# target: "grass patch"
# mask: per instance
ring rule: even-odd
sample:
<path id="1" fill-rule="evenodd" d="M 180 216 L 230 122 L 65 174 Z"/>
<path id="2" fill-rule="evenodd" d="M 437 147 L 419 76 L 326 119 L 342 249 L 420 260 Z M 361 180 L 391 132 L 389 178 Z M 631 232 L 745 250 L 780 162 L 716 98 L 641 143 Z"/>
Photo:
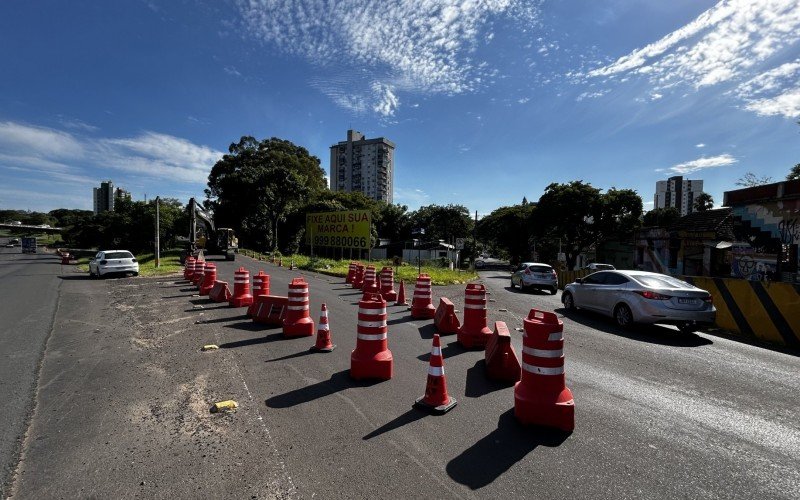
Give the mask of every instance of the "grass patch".
<path id="1" fill-rule="evenodd" d="M 157 269 L 155 266 L 155 254 L 153 253 L 136 255 L 140 270 L 139 276 L 146 277 L 157 276 L 176 273 L 183 271 L 183 265 L 180 264 L 180 256 L 181 250 L 169 250 L 161 253 L 160 265 Z M 92 257 L 87 256 L 81 257 L 77 260 L 77 269 L 84 272 L 90 271 L 88 264 Z"/>
<path id="2" fill-rule="evenodd" d="M 287 266 L 293 261 L 298 268 L 313 271 L 321 272 L 329 275 L 345 277 L 348 272 L 350 260 L 338 260 L 322 258 L 316 258 L 312 259 L 308 256 L 295 254 L 290 256 L 283 256 L 283 265 Z M 421 272 L 430 276 L 433 285 L 440 285 L 463 284 L 478 278 L 477 274 L 470 270 L 450 270 L 446 268 L 431 266 L 422 266 Z M 406 264 L 397 267 L 393 266 L 390 260 L 381 261 L 363 262 L 363 264 L 375 266 L 378 273 L 384 267 L 392 267 L 395 271 L 395 281 L 403 280 L 407 283 L 415 283 L 418 275 L 418 269 L 416 265 Z M 262 254 L 244 249 L 239 251 L 245 255 L 257 258 L 261 256 L 268 259 L 271 254 Z"/>

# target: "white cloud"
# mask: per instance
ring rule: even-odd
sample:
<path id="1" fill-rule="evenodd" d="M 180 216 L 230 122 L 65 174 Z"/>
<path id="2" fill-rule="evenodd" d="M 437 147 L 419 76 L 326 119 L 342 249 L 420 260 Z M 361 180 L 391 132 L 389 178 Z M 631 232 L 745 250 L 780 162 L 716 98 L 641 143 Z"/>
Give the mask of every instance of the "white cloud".
<path id="1" fill-rule="evenodd" d="M 74 138 L 71 134 L 49 128 L 33 126 L 12 122 L 0 122 L 0 152 L 10 149 L 40 158 L 79 158 L 83 156 L 84 152 L 82 144 Z"/>
<path id="2" fill-rule="evenodd" d="M 321 90 L 339 105 L 356 112 L 371 110 L 383 116 L 391 116 L 399 103 L 397 92 L 458 94 L 471 91 L 481 86 L 482 78 L 488 69 L 472 55 L 478 43 L 491 41 L 491 21 L 498 16 L 504 15 L 530 23 L 538 14 L 538 3 L 521 0 L 446 0 L 379 2 L 368 0 L 238 0 L 237 4 L 246 30 L 253 36 L 286 53 L 304 58 L 314 64 L 329 69 L 335 66 L 348 68 L 349 86 L 341 86 L 342 76 L 335 76 L 329 81 L 316 81 L 312 85 Z M 390 92 L 374 92 L 375 81 L 383 88 L 390 87 Z"/>
<path id="3" fill-rule="evenodd" d="M 789 118 L 795 118 L 800 116 L 800 87 L 797 83 L 800 76 L 800 58 L 762 73 L 739 85 L 734 92 L 745 101 L 745 109 L 753 111 L 762 116 L 773 115 L 782 115 Z"/>
<path id="4" fill-rule="evenodd" d="M 674 165 L 669 170 L 674 173 L 681 174 L 688 174 L 703 169 L 731 165 L 738 162 L 737 159 L 729 154 L 723 154 L 712 157 L 703 157 L 687 162 Z"/>
<path id="5" fill-rule="evenodd" d="M 657 41 L 620 58 L 612 64 L 590 71 L 589 76 L 610 76 L 632 72 L 649 74 L 652 79 L 662 82 L 687 81 L 697 87 L 711 85 L 733 78 L 757 62 L 765 60 L 787 45 L 797 40 L 797 32 L 800 28 L 800 4 L 795 0 L 723 0 L 688 24 Z"/>
<path id="6" fill-rule="evenodd" d="M 699 143 L 694 146 L 697 148 L 703 148 L 707 145 L 703 143 Z"/>
<path id="7" fill-rule="evenodd" d="M 69 189 L 83 189 L 109 176 L 108 169 L 134 173 L 138 177 L 199 184 L 205 183 L 211 168 L 224 153 L 177 137 L 149 131 L 131 138 L 97 138 L 83 137 L 62 131 L 12 122 L 2 122 L 0 126 L 0 172 L 18 181 L 49 183 L 49 188 L 60 189 L 68 185 L 75 186 L 64 191 L 66 201 Z"/>
<path id="8" fill-rule="evenodd" d="M 686 25 L 650 44 L 635 50 L 611 63 L 594 69 L 584 74 L 590 78 L 624 79 L 637 74 L 647 79 L 658 93 L 685 83 L 697 89 L 727 83 L 735 84 L 745 79 L 753 79 L 739 87 L 736 95 L 746 100 L 745 108 L 761 114 L 782 114 L 788 116 L 797 112 L 797 88 L 794 82 L 788 83 L 787 74 L 796 72 L 800 65 L 797 61 L 782 65 L 753 78 L 760 71 L 775 64 L 784 49 L 800 40 L 800 3 L 796 0 L 722 0 Z M 749 96 L 754 87 L 770 91 L 773 95 L 754 98 Z"/>

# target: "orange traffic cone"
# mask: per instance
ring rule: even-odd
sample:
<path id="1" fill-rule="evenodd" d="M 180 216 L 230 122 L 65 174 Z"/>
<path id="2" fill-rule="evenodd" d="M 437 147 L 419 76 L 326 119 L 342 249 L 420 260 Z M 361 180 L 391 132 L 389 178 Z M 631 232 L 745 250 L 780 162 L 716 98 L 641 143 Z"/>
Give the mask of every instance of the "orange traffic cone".
<path id="1" fill-rule="evenodd" d="M 328 316 L 326 304 L 322 303 L 319 325 L 317 335 L 316 344 L 310 348 L 311 351 L 316 352 L 332 352 L 336 347 L 336 345 L 332 344 L 328 320 Z"/>
<path id="2" fill-rule="evenodd" d="M 414 406 L 432 413 L 443 414 L 450 410 L 457 404 L 456 400 L 448 395 L 447 390 L 443 359 L 441 351 L 440 340 L 439 334 L 434 334 L 430 359 L 425 395 L 415 401 Z"/>
<path id="3" fill-rule="evenodd" d="M 408 305 L 406 300 L 405 293 L 404 283 L 402 279 L 400 282 L 399 291 L 397 297 L 396 305 L 404 305 L 404 306 Z"/>

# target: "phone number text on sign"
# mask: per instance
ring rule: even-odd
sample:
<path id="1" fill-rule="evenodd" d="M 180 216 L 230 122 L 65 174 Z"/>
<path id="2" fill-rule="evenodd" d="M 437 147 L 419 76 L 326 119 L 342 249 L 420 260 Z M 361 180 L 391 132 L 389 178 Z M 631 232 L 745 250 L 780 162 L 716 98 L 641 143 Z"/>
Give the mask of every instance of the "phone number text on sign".
<path id="1" fill-rule="evenodd" d="M 354 211 L 331 212 L 307 214 L 306 225 L 306 244 L 311 244 L 319 246 L 364 249 L 368 249 L 370 245 L 370 211 Z"/>

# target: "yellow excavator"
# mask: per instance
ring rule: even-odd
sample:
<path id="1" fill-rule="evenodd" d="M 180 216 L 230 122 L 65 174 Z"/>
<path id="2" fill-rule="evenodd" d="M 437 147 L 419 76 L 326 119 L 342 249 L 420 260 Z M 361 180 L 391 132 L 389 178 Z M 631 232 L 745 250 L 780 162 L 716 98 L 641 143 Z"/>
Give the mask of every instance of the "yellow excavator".
<path id="1" fill-rule="evenodd" d="M 190 227 L 188 255 L 197 256 L 202 252 L 206 255 L 224 255 L 226 260 L 233 261 L 238 250 L 238 240 L 232 228 L 215 228 L 213 218 L 197 204 L 195 198 L 191 198 L 189 203 Z"/>

